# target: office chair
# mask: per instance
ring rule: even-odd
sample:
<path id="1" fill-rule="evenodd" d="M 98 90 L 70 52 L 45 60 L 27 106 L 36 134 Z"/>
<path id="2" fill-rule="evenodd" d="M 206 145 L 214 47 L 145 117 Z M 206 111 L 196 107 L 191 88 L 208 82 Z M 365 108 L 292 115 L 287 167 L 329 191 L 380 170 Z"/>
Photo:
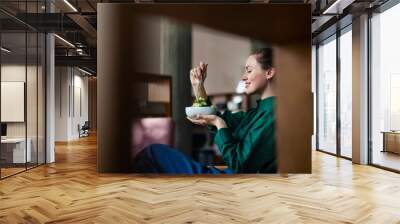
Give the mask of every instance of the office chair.
<path id="1" fill-rule="evenodd" d="M 79 134 L 79 138 L 81 137 L 85 137 L 89 136 L 89 132 L 90 128 L 89 121 L 85 121 L 84 125 L 81 128 L 79 124 L 78 126 Z"/>

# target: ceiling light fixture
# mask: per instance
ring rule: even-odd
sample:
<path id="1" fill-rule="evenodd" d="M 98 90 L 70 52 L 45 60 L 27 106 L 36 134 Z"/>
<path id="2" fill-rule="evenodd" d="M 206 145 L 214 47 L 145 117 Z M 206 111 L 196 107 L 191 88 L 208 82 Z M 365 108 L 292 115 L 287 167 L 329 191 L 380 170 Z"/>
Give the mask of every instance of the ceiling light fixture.
<path id="1" fill-rule="evenodd" d="M 60 36 L 56 34 L 53 35 L 62 41 L 66 44 L 73 48 L 76 48 L 75 45 L 65 39 Z"/>
<path id="2" fill-rule="evenodd" d="M 11 52 L 12 51 L 4 47 L 1 47 L 1 51 L 8 53 L 9 53 Z"/>
<path id="3" fill-rule="evenodd" d="M 78 10 L 67 0 L 63 0 L 65 4 L 67 4 L 74 12 L 78 12 Z"/>
<path id="4" fill-rule="evenodd" d="M 78 67 L 78 71 L 79 70 L 84 73 L 90 76 L 94 75 L 93 74 L 83 69 Z"/>
<path id="5" fill-rule="evenodd" d="M 327 14 L 339 14 L 343 13 L 343 10 L 354 2 L 356 0 L 337 0 L 326 9 L 324 11 L 322 14 L 326 15 Z"/>
<path id="6" fill-rule="evenodd" d="M 78 48 L 77 47 L 76 51 L 78 55 L 86 55 L 83 50 L 84 49 Z"/>

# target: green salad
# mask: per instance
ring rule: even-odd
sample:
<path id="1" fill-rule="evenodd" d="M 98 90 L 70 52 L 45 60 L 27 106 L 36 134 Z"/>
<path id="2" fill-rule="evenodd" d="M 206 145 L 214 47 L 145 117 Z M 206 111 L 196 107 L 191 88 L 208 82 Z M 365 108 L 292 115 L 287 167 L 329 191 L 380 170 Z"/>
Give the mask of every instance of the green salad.
<path id="1" fill-rule="evenodd" d="M 195 107 L 207 107 L 208 105 L 206 99 L 202 98 L 204 97 L 201 97 L 197 98 L 194 102 L 192 106 Z"/>

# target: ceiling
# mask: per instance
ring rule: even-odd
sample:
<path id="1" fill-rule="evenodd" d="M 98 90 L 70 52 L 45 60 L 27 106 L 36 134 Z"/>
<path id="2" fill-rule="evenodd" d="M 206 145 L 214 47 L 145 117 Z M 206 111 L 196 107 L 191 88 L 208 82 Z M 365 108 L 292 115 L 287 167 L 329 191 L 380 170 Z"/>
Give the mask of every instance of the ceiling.
<path id="1" fill-rule="evenodd" d="M 62 38 L 75 45 L 73 50 L 69 44 L 59 38 L 56 38 L 56 54 L 63 63 L 77 63 L 81 60 L 85 65 L 91 63 L 91 70 L 96 70 L 97 14 L 97 3 L 126 3 L 130 2 L 135 3 L 143 3 L 156 2 L 160 3 L 175 2 L 193 2 L 193 0 L 47 0 L 47 5 L 45 0 L 0 0 L 0 13 L 1 29 L 3 33 L 9 33 L 1 38 L 17 49 L 25 49 L 17 47 L 25 45 L 18 32 L 23 31 L 28 27 L 31 31 L 50 32 L 55 32 Z M 340 10 L 340 14 L 322 14 L 326 9 L 335 4 L 335 0 L 195 0 L 198 2 L 234 2 L 263 3 L 274 4 L 278 3 L 293 4 L 306 3 L 311 4 L 313 17 L 312 24 L 313 37 L 320 36 L 330 27 L 347 14 L 355 14 L 366 9 L 377 6 L 388 0 L 339 0 L 343 3 L 335 7 Z M 34 44 L 28 46 L 28 52 L 31 52 L 30 46 L 34 47 Z M 15 54 L 24 53 L 15 49 Z"/>

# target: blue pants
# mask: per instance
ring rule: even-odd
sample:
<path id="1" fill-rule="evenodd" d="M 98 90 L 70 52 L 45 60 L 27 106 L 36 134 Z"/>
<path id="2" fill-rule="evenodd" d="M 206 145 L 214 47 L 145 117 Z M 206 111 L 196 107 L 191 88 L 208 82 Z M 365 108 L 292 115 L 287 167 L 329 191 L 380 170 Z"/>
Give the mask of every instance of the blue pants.
<path id="1" fill-rule="evenodd" d="M 152 144 L 143 149 L 136 157 L 134 163 L 133 172 L 138 173 L 151 173 L 174 174 L 230 174 L 233 172 L 229 169 L 220 170 L 214 167 L 206 166 L 189 158 L 189 157 L 177 150 L 166 145 L 160 144 Z"/>

